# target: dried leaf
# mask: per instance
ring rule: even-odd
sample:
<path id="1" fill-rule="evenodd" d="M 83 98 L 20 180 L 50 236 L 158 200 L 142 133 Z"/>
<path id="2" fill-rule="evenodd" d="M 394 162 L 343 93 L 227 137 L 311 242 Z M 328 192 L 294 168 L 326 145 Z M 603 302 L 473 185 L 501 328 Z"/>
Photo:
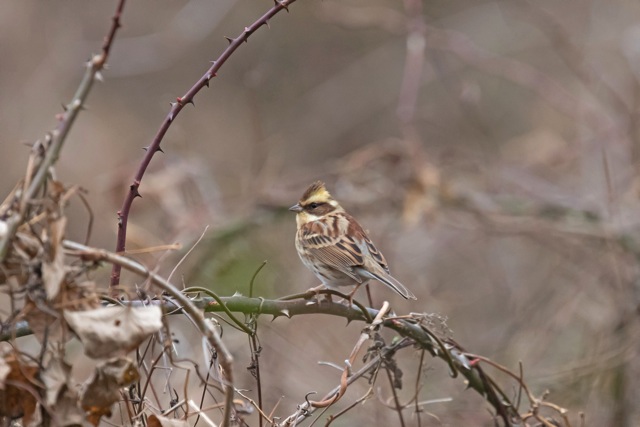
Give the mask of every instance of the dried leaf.
<path id="1" fill-rule="evenodd" d="M 36 398 L 26 389 L 32 389 L 32 380 L 36 375 L 38 368 L 20 363 L 13 355 L 9 355 L 5 359 L 6 364 L 10 367 L 10 371 L 5 378 L 5 386 L 3 390 L 0 390 L 0 417 L 7 417 L 14 419 L 24 417 L 23 424 L 26 425 L 33 419 L 36 408 Z M 17 384 L 23 385 L 22 387 L 15 385 Z"/>
<path id="2" fill-rule="evenodd" d="M 128 307 L 108 307 L 76 312 L 65 311 L 64 316 L 70 327 L 76 334 L 84 346 L 85 352 L 90 358 L 106 358 L 124 354 L 134 349 L 144 340 L 152 334 L 158 331 L 162 326 L 161 318 L 162 312 L 158 306 L 132 308 Z"/>
<path id="3" fill-rule="evenodd" d="M 41 372 L 41 379 L 44 384 L 46 392 L 45 401 L 49 407 L 55 408 L 55 412 L 51 414 L 52 418 L 52 425 L 59 426 L 75 426 L 82 425 L 85 418 L 85 411 L 79 405 L 78 392 L 74 382 L 70 381 L 71 377 L 71 367 L 59 357 L 54 357 L 50 361 L 45 370 Z"/>
<path id="4" fill-rule="evenodd" d="M 86 421 L 87 417 L 84 410 L 79 405 L 79 401 L 77 393 L 75 390 L 66 389 L 58 398 L 52 418 L 51 426 L 58 426 L 62 427 L 71 426 L 83 426 L 87 424 Z"/>
<path id="5" fill-rule="evenodd" d="M 184 420 L 173 419 L 165 417 L 159 416 L 154 414 L 148 417 L 148 427 L 188 427 L 189 423 Z"/>
<path id="6" fill-rule="evenodd" d="M 47 405 L 52 406 L 56 405 L 59 395 L 63 388 L 67 386 L 70 375 L 71 367 L 59 358 L 52 358 L 45 370 L 41 374 L 41 379 L 45 385 L 46 395 L 46 401 Z"/>
<path id="7" fill-rule="evenodd" d="M 28 323 L 30 328 L 40 343 L 43 343 L 46 335 L 48 340 L 60 340 L 62 336 L 61 333 L 60 320 L 47 311 L 41 310 L 33 301 L 27 301 L 23 309 L 22 316 Z"/>
<path id="8" fill-rule="evenodd" d="M 95 282 L 89 281 L 79 283 L 75 282 L 63 287 L 63 291 L 55 301 L 56 306 L 60 306 L 69 311 L 84 311 L 94 309 L 101 307 L 100 299 L 96 291 L 96 286 Z"/>
<path id="9" fill-rule="evenodd" d="M 62 217 L 49 223 L 49 240 L 50 248 L 48 261 L 43 262 L 42 267 L 42 276 L 47 297 L 50 300 L 54 299 L 59 293 L 61 285 L 65 278 L 66 270 L 64 263 L 64 252 L 61 244 L 63 239 L 66 225 L 66 218 Z"/>
<path id="10" fill-rule="evenodd" d="M 111 411 L 111 406 L 121 398 L 120 389 L 138 380 L 139 376 L 135 363 L 131 360 L 127 358 L 118 358 L 109 360 L 97 366 L 92 377 L 88 379 L 84 386 L 81 402 L 82 406 L 88 413 L 89 419 L 94 425 L 98 425 L 101 417 L 105 415 L 110 415 Z"/>
<path id="11" fill-rule="evenodd" d="M 37 305 L 34 301 L 28 300 L 25 305 L 22 312 L 22 317 L 28 322 L 31 329 L 40 343 L 44 343 L 45 335 L 48 341 L 60 341 L 67 342 L 72 336 L 68 331 L 64 322 L 61 322 L 62 313 L 54 307 L 62 307 L 65 311 L 84 311 L 100 307 L 100 302 L 96 292 L 96 286 L 94 282 L 87 281 L 82 283 L 67 283 L 61 289 L 57 297 L 52 301 L 48 303 L 44 300 L 44 296 L 40 297 Z"/>
<path id="12" fill-rule="evenodd" d="M 25 427 L 39 427 L 43 426 L 42 419 L 41 409 L 39 404 L 36 404 L 35 408 L 30 412 L 26 413 L 22 419 L 22 423 L 21 424 Z"/>
<path id="13" fill-rule="evenodd" d="M 12 369 L 4 358 L 0 358 L 0 390 L 4 390 L 5 386 L 5 380 Z"/>
<path id="14" fill-rule="evenodd" d="M 0 239 L 3 239 L 7 235 L 9 227 L 8 226 L 6 221 L 0 221 Z"/>

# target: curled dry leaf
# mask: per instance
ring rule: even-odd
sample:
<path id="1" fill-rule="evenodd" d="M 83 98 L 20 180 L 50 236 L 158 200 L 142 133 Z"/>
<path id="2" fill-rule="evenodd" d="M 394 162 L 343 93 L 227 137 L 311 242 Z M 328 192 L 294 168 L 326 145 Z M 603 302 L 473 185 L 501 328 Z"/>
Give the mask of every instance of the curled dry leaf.
<path id="1" fill-rule="evenodd" d="M 150 306 L 148 307 L 108 307 L 85 311 L 79 311 L 75 312 L 65 311 L 64 316 L 69 326 L 83 343 L 86 355 L 93 358 L 106 358 L 124 354 L 134 349 L 148 337 L 159 330 L 162 326 L 161 318 L 162 312 L 159 306 Z"/>
<path id="2" fill-rule="evenodd" d="M 9 366 L 10 370 L 4 380 L 4 389 L 0 390 L 0 417 L 6 417 L 13 419 L 23 417 L 23 425 L 28 425 L 34 417 L 36 408 L 36 399 L 27 389 L 33 389 L 32 385 L 38 369 L 37 367 L 20 363 L 13 354 L 5 357 L 5 363 Z"/>
<path id="3" fill-rule="evenodd" d="M 0 239 L 4 238 L 7 234 L 8 232 L 8 226 L 6 222 L 7 221 L 0 221 Z"/>
<path id="4" fill-rule="evenodd" d="M 54 405 L 55 410 L 51 415 L 52 420 L 51 425 L 61 427 L 72 426 L 74 427 L 87 425 L 85 411 L 80 407 L 76 390 L 73 390 L 66 388 L 59 396 L 55 406 Z"/>
<path id="5" fill-rule="evenodd" d="M 96 286 L 94 282 L 87 281 L 82 283 L 67 283 L 61 288 L 59 293 L 53 301 L 47 302 L 44 297 L 40 298 L 37 305 L 33 300 L 28 300 L 25 305 L 22 312 L 22 316 L 29 324 L 30 328 L 38 340 L 43 344 L 45 337 L 50 341 L 68 341 L 71 337 L 64 325 L 60 320 L 59 308 L 63 307 L 65 311 L 77 311 L 93 309 L 101 306 L 96 291 Z"/>
<path id="6" fill-rule="evenodd" d="M 66 225 L 66 218 L 62 217 L 58 219 L 50 221 L 48 229 L 49 233 L 48 238 L 49 247 L 47 253 L 47 258 L 42 265 L 42 276 L 47 297 L 50 300 L 54 299 L 59 293 L 61 285 L 65 278 L 66 270 L 64 263 L 64 252 L 62 246 L 62 242 Z"/>
<path id="7" fill-rule="evenodd" d="M 41 373 L 40 378 L 45 387 L 45 402 L 49 408 L 55 408 L 55 412 L 51 413 L 52 419 L 52 425 L 64 427 L 81 425 L 85 419 L 85 411 L 79 407 L 77 386 L 71 380 L 71 368 L 60 356 L 51 358 L 47 366 Z"/>
<path id="8" fill-rule="evenodd" d="M 189 423 L 184 420 L 173 419 L 156 415 L 155 414 L 148 417 L 148 427 L 188 427 Z"/>
<path id="9" fill-rule="evenodd" d="M 3 357 L 0 357 L 0 390 L 4 390 L 5 386 L 5 380 L 10 372 L 11 368 L 7 362 Z"/>
<path id="10" fill-rule="evenodd" d="M 44 342 L 45 338 L 57 341 L 61 338 L 60 323 L 56 317 L 54 316 L 55 312 L 42 310 L 32 301 L 27 301 L 22 311 L 22 316 L 28 323 L 30 328 L 40 343 Z"/>
<path id="11" fill-rule="evenodd" d="M 53 406 L 57 403 L 58 397 L 63 388 L 67 386 L 70 375 L 70 366 L 59 357 L 55 357 L 50 360 L 47 366 L 41 374 L 41 379 L 45 386 L 46 394 L 45 402 L 50 406 Z"/>
<path id="12" fill-rule="evenodd" d="M 111 406 L 121 398 L 120 389 L 138 380 L 139 374 L 135 364 L 132 360 L 123 357 L 109 360 L 98 365 L 93 374 L 84 385 L 84 389 L 81 400 L 82 407 L 88 412 L 89 419 L 94 425 L 98 425 L 101 417 L 105 415 L 110 415 L 111 411 Z"/>

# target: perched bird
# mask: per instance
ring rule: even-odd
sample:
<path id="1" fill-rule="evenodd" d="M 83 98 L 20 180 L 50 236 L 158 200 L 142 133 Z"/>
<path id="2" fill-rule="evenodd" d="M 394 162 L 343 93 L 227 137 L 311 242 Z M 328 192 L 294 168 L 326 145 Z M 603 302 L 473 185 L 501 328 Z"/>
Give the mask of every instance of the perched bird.
<path id="1" fill-rule="evenodd" d="M 297 230 L 295 240 L 296 249 L 302 261 L 320 280 L 325 287 L 332 288 L 343 286 L 363 285 L 372 278 L 386 285 L 406 299 L 416 299 L 412 292 L 391 276 L 384 257 L 373 244 L 360 224 L 342 208 L 326 189 L 323 182 L 317 181 L 306 190 L 297 204 L 288 209 L 296 213 Z"/>

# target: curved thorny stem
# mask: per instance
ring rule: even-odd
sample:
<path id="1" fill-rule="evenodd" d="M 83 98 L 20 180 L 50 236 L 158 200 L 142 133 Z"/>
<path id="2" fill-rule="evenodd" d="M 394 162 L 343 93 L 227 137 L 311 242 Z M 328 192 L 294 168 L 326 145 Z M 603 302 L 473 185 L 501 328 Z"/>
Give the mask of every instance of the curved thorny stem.
<path id="1" fill-rule="evenodd" d="M 269 20 L 279 12 L 283 10 L 288 10 L 288 6 L 296 0 L 275 0 L 274 6 L 252 24 L 246 28 L 235 38 L 227 38 L 229 45 L 202 76 L 182 97 L 178 97 L 171 105 L 170 111 L 166 116 L 143 157 L 121 208 L 118 212 L 118 228 L 116 252 L 120 253 L 125 252 L 127 227 L 131 207 L 134 199 L 140 196 L 139 188 L 145 172 L 156 152 L 161 151 L 161 143 L 167 131 L 177 116 L 187 104 L 194 104 L 194 97 L 205 87 L 209 87 L 209 82 L 215 77 L 217 72 L 227 60 L 238 48 L 242 43 L 247 42 L 249 37 L 257 30 L 264 25 L 268 25 Z M 114 264 L 112 271 L 110 283 L 113 295 L 117 294 L 114 288 L 120 283 L 121 266 Z"/>

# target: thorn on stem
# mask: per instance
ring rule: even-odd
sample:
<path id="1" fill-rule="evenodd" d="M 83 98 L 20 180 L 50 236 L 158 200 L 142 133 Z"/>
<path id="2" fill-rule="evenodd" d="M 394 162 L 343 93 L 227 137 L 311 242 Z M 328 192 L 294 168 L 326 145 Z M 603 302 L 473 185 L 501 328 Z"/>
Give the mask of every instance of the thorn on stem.
<path id="1" fill-rule="evenodd" d="M 161 147 L 159 145 L 156 149 L 156 152 L 162 152 L 163 154 L 165 153 Z"/>
<path id="2" fill-rule="evenodd" d="M 225 38 L 229 43 L 229 44 L 233 43 L 234 40 L 231 38 L 227 36 L 225 36 Z"/>
<path id="3" fill-rule="evenodd" d="M 205 84 L 208 88 L 209 86 L 209 82 L 212 78 L 217 76 L 217 74 L 216 73 L 208 72 L 205 76 Z"/>
<path id="4" fill-rule="evenodd" d="M 286 1 L 284 0 L 274 0 L 274 1 L 276 5 L 281 7 L 287 11 L 288 14 L 289 12 L 288 5 Z"/>
<path id="5" fill-rule="evenodd" d="M 130 186 L 130 190 L 133 194 L 135 199 L 137 197 L 143 198 L 142 197 L 140 193 L 139 194 L 138 188 L 136 185 L 132 185 Z"/>

